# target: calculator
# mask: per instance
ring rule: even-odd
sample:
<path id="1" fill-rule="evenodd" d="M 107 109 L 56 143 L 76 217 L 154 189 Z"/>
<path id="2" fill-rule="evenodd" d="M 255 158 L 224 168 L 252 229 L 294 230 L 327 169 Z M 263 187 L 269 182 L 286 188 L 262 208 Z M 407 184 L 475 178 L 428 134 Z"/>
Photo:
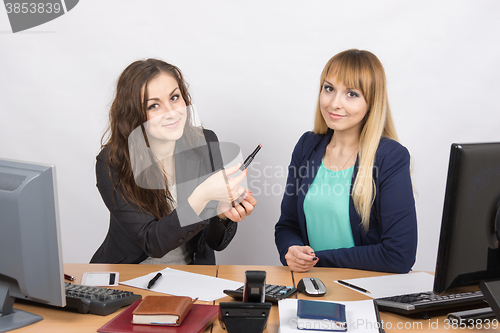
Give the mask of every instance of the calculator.
<path id="1" fill-rule="evenodd" d="M 297 288 L 285 286 L 280 285 L 266 284 L 265 287 L 265 302 L 277 303 L 278 301 L 286 298 L 292 295 L 297 292 Z M 245 286 L 241 286 L 241 287 L 235 290 L 224 290 L 223 292 L 228 295 L 235 299 L 239 300 L 243 299 L 244 287 Z"/>

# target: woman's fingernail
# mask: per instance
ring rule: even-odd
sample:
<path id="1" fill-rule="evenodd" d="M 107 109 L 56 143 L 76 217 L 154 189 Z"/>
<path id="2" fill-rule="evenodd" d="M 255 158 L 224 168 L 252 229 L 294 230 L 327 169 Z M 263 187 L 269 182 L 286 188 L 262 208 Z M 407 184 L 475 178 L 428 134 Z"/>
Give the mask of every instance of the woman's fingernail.
<path id="1" fill-rule="evenodd" d="M 318 258 L 316 257 L 314 257 L 313 260 L 314 261 L 318 260 Z"/>

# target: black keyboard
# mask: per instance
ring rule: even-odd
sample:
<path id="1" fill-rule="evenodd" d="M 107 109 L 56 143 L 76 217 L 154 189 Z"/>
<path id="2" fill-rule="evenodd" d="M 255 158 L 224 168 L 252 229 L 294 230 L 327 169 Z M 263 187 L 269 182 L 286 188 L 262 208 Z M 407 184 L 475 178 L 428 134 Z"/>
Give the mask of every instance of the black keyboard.
<path id="1" fill-rule="evenodd" d="M 277 303 L 280 300 L 288 297 L 294 294 L 297 290 L 296 288 L 279 285 L 265 284 L 265 302 Z M 244 286 L 242 286 L 235 290 L 224 290 L 224 293 L 240 301 L 243 297 Z"/>
<path id="2" fill-rule="evenodd" d="M 483 303 L 485 300 L 481 291 L 476 291 L 474 292 L 469 292 L 444 295 L 438 295 L 431 292 L 425 292 L 413 294 L 408 294 L 382 298 L 375 299 L 379 309 L 398 313 L 407 314 L 444 309 Z"/>
<path id="3" fill-rule="evenodd" d="M 101 287 L 89 286 L 74 284 L 65 282 L 66 300 L 66 308 L 76 309 L 80 313 L 88 313 L 100 315 L 107 315 L 113 313 L 123 306 L 127 306 L 142 298 L 142 296 L 131 292 L 114 289 L 110 289 Z"/>

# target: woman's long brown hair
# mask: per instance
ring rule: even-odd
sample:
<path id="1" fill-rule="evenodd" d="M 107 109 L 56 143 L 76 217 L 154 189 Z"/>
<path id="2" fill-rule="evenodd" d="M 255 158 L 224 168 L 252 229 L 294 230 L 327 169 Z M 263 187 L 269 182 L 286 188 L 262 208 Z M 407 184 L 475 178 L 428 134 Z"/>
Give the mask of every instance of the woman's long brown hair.
<path id="1" fill-rule="evenodd" d="M 147 121 L 146 107 L 148 82 L 162 73 L 170 74 L 177 82 L 182 96 L 187 106 L 191 106 L 191 98 L 188 92 L 186 83 L 179 68 L 158 59 L 148 59 L 132 62 L 122 73 L 117 81 L 116 94 L 109 113 L 109 125 L 101 140 L 101 148 L 107 148 L 109 157 L 108 162 L 111 178 L 111 172 L 116 172 L 115 188 L 127 202 L 137 205 L 140 210 L 150 213 L 158 219 L 172 212 L 172 199 L 167 185 L 154 189 L 143 188 L 137 185 L 134 176 L 130 156 L 128 141 L 129 136 L 134 129 L 142 127 L 144 132 L 143 124 Z M 192 125 L 190 111 L 188 114 L 184 134 L 188 138 L 196 137 L 198 133 Z M 149 157 L 154 160 L 153 156 Z"/>

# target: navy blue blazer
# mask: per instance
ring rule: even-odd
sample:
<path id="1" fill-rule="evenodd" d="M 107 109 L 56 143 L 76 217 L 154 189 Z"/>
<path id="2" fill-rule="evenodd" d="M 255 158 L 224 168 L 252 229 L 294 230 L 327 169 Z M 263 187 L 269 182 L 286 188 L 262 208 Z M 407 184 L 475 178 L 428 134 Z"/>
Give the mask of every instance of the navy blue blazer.
<path id="1" fill-rule="evenodd" d="M 332 250 L 314 251 L 319 260 L 316 267 L 338 267 L 398 273 L 408 273 L 415 262 L 417 242 L 417 226 L 415 205 L 410 174 L 410 155 L 406 148 L 394 140 L 382 137 L 375 157 L 373 174 L 376 188 L 376 196 L 370 214 L 369 231 L 365 232 L 361 224 L 361 219 L 356 210 L 351 196 L 349 203 L 349 215 L 355 246 L 351 248 L 344 248 Z M 281 215 L 275 227 L 275 241 L 282 264 L 286 265 L 285 256 L 290 246 L 295 245 L 303 246 L 309 244 L 303 205 L 306 194 L 314 179 L 319 168 L 327 146 L 334 131 L 330 130 L 323 135 L 306 132 L 299 140 L 293 151 L 284 195 L 281 206 Z M 359 167 L 356 159 L 351 186 L 351 191 Z"/>

